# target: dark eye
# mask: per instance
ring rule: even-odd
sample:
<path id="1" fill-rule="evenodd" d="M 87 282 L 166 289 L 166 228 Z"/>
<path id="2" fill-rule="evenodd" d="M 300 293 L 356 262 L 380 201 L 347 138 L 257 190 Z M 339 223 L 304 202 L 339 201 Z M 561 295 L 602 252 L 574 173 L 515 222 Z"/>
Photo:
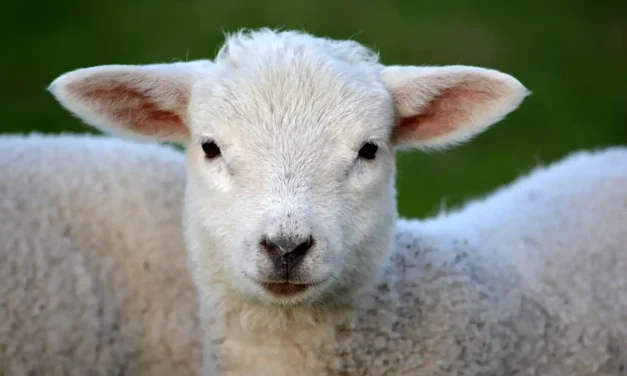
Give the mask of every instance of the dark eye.
<path id="1" fill-rule="evenodd" d="M 207 159 L 212 159 L 218 157 L 221 153 L 220 149 L 215 142 L 212 141 L 202 142 L 202 148 L 204 152 Z"/>
<path id="2" fill-rule="evenodd" d="M 360 149 L 358 153 L 359 157 L 364 159 L 371 160 L 375 159 L 376 155 L 376 153 L 378 150 L 378 146 L 372 142 L 368 142 L 363 145 Z"/>

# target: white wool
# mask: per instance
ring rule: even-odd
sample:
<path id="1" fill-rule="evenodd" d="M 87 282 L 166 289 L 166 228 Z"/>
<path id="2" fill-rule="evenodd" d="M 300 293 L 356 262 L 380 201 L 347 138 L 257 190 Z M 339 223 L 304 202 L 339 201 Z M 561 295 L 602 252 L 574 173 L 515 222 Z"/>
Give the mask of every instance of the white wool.
<path id="1" fill-rule="evenodd" d="M 90 136 L 16 136 L 3 135 L 0 139 L 0 375 L 13 376 L 31 375 L 68 376 L 153 375 L 157 376 L 196 375 L 200 359 L 200 343 L 194 285 L 188 275 L 180 222 L 181 205 L 185 179 L 182 154 L 169 148 L 151 145 L 137 145 L 121 140 Z"/>
<path id="2" fill-rule="evenodd" d="M 608 176 L 592 175 L 571 191 L 558 187 L 576 179 L 568 164 L 538 190 L 526 190 L 524 181 L 514 185 L 512 200 L 498 200 L 470 218 L 462 213 L 415 227 L 397 221 L 394 181 L 395 150 L 402 148 L 441 148 L 468 140 L 515 110 L 529 92 L 514 77 L 489 69 L 461 66 L 440 67 L 382 66 L 374 54 L 353 41 L 333 41 L 295 32 L 275 32 L 267 29 L 230 36 L 215 61 L 141 66 L 101 66 L 66 73 L 52 83 L 50 90 L 65 108 L 103 131 L 187 143 L 183 228 L 192 275 L 200 296 L 200 316 L 205 332 L 205 373 L 217 372 L 232 375 L 423 374 L 427 375 L 520 373 L 589 375 L 605 367 L 608 372 L 622 372 L 624 319 L 608 303 L 621 307 L 620 295 L 600 288 L 585 294 L 583 287 L 608 282 L 621 286 L 625 278 L 618 272 L 625 245 L 621 224 L 625 223 L 624 199 L 624 169 L 618 167 Z M 573 302 L 580 293 L 583 301 L 602 304 L 607 320 L 594 321 L 590 303 L 581 308 Z M 539 207 L 517 195 L 548 197 Z M 564 268 L 585 282 L 578 284 L 565 282 Z M 609 179 L 617 189 L 593 196 Z M 517 218 L 506 230 L 496 231 L 506 218 Z M 601 226 L 616 226 L 597 238 Z M 586 206 L 590 201 L 601 205 L 602 211 Z M 606 268 L 612 280 L 599 275 Z"/>

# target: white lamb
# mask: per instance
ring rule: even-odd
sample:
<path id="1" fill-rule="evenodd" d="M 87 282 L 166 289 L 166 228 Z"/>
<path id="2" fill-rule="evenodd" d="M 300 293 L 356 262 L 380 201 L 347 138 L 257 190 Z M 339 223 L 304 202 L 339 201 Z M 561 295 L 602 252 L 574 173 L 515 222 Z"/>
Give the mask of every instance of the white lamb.
<path id="1" fill-rule="evenodd" d="M 384 67 L 373 53 L 355 42 L 321 39 L 300 33 L 263 30 L 230 36 L 213 64 L 183 63 L 168 65 L 94 67 L 67 73 L 52 83 L 51 90 L 65 107 L 94 126 L 111 133 L 187 143 L 187 176 L 183 221 L 193 279 L 200 294 L 200 318 L 205 331 L 204 374 L 239 375 L 526 375 L 622 375 L 627 361 L 627 264 L 627 150 L 617 149 L 598 154 L 582 154 L 522 180 L 488 198 L 472 203 L 462 211 L 424 222 L 397 220 L 394 184 L 394 150 L 405 147 L 436 148 L 467 140 L 515 109 L 526 94 L 525 88 L 508 74 L 472 67 Z"/>

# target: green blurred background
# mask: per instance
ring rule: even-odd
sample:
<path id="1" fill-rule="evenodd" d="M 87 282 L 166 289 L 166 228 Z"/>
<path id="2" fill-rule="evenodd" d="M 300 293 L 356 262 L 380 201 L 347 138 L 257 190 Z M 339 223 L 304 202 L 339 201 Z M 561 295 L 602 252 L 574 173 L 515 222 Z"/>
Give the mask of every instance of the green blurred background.
<path id="1" fill-rule="evenodd" d="M 224 31 L 265 26 L 303 29 L 318 35 L 336 38 L 352 38 L 379 50 L 384 64 L 462 64 L 489 67 L 509 73 L 520 79 L 533 93 L 518 111 L 470 143 L 456 149 L 427 155 L 415 152 L 401 155 L 399 159 L 399 210 L 405 216 L 421 216 L 437 212 L 443 203 L 449 207 L 508 182 L 540 163 L 551 162 L 574 150 L 627 143 L 627 0 L 570 1 L 529 0 L 509 2 L 500 0 L 411 0 L 368 1 L 364 0 L 273 1 L 231 0 L 115 0 L 90 2 L 82 0 L 4 0 L 0 9 L 2 91 L 0 132 L 92 132 L 63 110 L 44 89 L 48 83 L 65 71 L 94 65 L 118 63 L 140 64 L 212 57 L 222 41 Z"/>

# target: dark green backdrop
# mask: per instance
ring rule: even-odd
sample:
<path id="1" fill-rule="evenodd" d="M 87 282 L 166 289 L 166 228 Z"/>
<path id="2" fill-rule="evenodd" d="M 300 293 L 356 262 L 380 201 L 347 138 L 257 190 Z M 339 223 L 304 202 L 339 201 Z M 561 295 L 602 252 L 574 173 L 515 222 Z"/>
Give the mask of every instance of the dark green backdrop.
<path id="1" fill-rule="evenodd" d="M 471 143 L 457 149 L 430 155 L 415 153 L 400 155 L 399 207 L 402 214 L 410 216 L 430 214 L 439 210 L 443 201 L 450 206 L 507 182 L 541 162 L 550 162 L 573 150 L 627 143 L 627 0 L 567 1 L 530 0 L 509 2 L 501 0 L 389 0 L 385 1 L 349 0 L 298 1 L 294 0 L 114 0 L 104 1 L 66 0 L 4 0 L 0 6 L 1 70 L 0 132 L 90 132 L 88 128 L 60 108 L 45 90 L 46 85 L 63 72 L 81 67 L 115 63 L 149 63 L 212 57 L 222 39 L 222 31 L 231 31 L 243 27 L 279 26 L 306 30 L 322 36 L 352 38 L 380 50 L 383 62 L 393 64 L 465 64 L 494 68 L 515 75 L 533 92 L 520 109 Z"/>

